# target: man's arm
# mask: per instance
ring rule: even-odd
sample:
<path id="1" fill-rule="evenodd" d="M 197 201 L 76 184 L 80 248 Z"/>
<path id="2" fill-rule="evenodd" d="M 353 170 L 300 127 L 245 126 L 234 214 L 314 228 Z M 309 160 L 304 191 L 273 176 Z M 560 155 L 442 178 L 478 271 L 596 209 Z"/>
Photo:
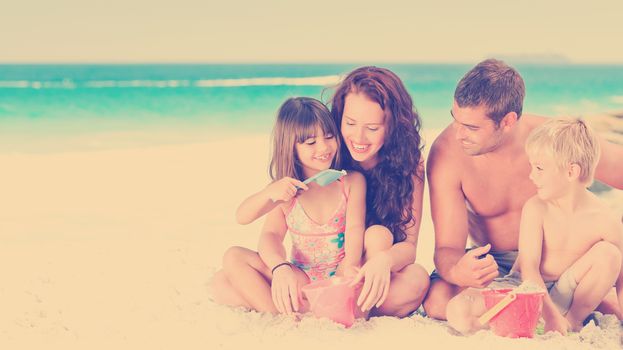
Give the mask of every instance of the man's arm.
<path id="1" fill-rule="evenodd" d="M 453 158 L 452 151 L 445 150 L 446 146 L 438 139 L 432 146 L 427 164 L 432 218 L 435 230 L 435 249 L 434 260 L 437 271 L 443 279 L 453 284 L 460 286 L 483 287 L 497 276 L 497 265 L 492 257 L 488 255 L 483 259 L 478 259 L 478 256 L 487 253 L 490 246 L 475 249 L 467 253 L 465 251 L 468 233 L 468 224 L 467 209 L 459 175 L 462 170 L 457 160 Z"/>
<path id="2" fill-rule="evenodd" d="M 618 189 L 623 189 L 623 164 L 623 146 L 609 142 L 600 137 L 601 156 L 595 171 L 595 178 L 600 181 L 608 185 Z"/>

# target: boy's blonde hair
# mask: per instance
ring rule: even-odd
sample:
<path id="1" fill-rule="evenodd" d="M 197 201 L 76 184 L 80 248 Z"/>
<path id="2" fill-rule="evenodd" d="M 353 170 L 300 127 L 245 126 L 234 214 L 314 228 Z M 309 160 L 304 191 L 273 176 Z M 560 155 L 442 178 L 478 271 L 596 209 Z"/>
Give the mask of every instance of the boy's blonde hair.
<path id="1" fill-rule="evenodd" d="M 599 142 L 595 133 L 584 121 L 578 118 L 557 118 L 548 121 L 533 130 L 526 140 L 525 150 L 529 154 L 535 154 L 541 152 L 549 153 L 554 159 L 560 169 L 564 169 L 571 164 L 577 164 L 580 168 L 579 182 L 588 184 L 592 183 L 595 170 L 600 154 L 600 149 Z"/>

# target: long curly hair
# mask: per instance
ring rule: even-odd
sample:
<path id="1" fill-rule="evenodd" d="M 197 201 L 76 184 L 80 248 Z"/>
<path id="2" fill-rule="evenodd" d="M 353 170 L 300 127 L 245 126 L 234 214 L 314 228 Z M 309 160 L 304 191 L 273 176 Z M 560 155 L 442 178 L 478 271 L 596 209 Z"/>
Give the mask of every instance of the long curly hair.
<path id="1" fill-rule="evenodd" d="M 343 141 L 342 144 L 342 159 L 345 167 L 363 172 L 367 180 L 366 213 L 366 227 L 377 224 L 385 226 L 393 233 L 394 243 L 406 240 L 406 229 L 415 223 L 412 211 L 414 186 L 413 176 L 424 182 L 423 175 L 418 171 L 422 150 L 421 139 L 419 133 L 421 122 L 415 108 L 411 97 L 399 77 L 387 69 L 371 66 L 357 68 L 348 74 L 337 87 L 331 101 L 331 113 L 339 129 L 342 124 L 342 118 L 346 96 L 350 93 L 363 93 L 371 100 L 379 104 L 385 114 L 386 128 L 385 141 L 378 153 L 378 164 L 370 170 L 364 170 L 351 156 Z"/>

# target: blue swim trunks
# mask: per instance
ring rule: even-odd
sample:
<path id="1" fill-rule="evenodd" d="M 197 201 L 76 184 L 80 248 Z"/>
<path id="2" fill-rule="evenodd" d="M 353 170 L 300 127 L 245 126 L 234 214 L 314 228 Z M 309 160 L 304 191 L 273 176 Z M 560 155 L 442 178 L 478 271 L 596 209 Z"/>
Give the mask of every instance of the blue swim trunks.
<path id="1" fill-rule="evenodd" d="M 510 251 L 489 251 L 489 253 L 494 259 L 498 265 L 499 276 L 505 276 L 509 274 L 516 260 L 518 253 L 517 249 Z M 430 277 L 431 283 L 438 279 L 441 279 L 441 276 L 434 269 Z M 473 247 L 465 250 L 467 252 L 475 248 Z"/>

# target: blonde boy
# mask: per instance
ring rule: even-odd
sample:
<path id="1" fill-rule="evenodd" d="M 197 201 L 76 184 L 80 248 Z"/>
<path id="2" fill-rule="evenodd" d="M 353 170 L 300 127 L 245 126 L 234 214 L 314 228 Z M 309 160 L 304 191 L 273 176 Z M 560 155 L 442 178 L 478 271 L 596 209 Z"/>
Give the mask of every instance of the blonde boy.
<path id="1" fill-rule="evenodd" d="M 549 294 L 545 296 L 543 310 L 546 331 L 553 330 L 565 334 L 568 329 L 576 331 L 582 328 L 582 322 L 601 302 L 615 284 L 619 306 L 623 306 L 623 226 L 618 218 L 594 195 L 586 189 L 592 183 L 595 168 L 600 154 L 598 141 L 595 134 L 581 119 L 553 119 L 534 129 L 526 141 L 526 150 L 531 166 L 530 178 L 537 187 L 537 194 L 526 202 L 522 211 L 519 241 L 519 265 L 522 280 L 535 283 L 548 289 Z"/>

